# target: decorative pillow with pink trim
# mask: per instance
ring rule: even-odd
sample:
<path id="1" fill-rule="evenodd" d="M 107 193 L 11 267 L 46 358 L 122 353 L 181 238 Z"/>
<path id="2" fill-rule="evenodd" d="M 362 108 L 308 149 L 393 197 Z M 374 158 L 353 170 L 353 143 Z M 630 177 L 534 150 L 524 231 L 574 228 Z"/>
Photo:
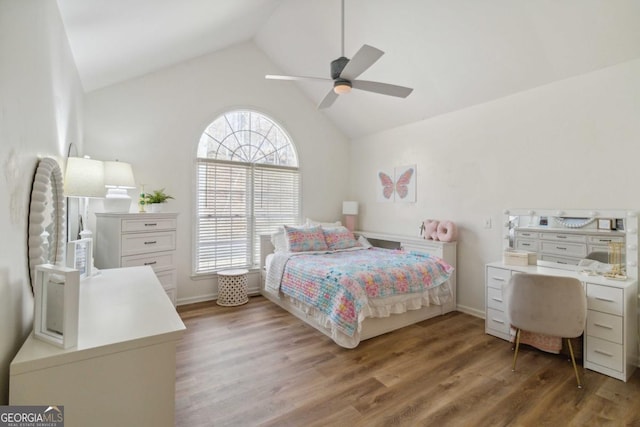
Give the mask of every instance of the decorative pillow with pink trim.
<path id="1" fill-rule="evenodd" d="M 324 251 L 328 250 L 327 244 L 321 227 L 298 228 L 285 225 L 284 227 L 288 242 L 289 251 L 294 252 L 319 251 Z"/>
<path id="2" fill-rule="evenodd" d="M 339 226 L 341 227 L 322 228 L 326 242 L 330 250 L 345 249 L 351 248 L 355 247 L 360 246 L 353 234 L 353 233 L 343 226 Z"/>

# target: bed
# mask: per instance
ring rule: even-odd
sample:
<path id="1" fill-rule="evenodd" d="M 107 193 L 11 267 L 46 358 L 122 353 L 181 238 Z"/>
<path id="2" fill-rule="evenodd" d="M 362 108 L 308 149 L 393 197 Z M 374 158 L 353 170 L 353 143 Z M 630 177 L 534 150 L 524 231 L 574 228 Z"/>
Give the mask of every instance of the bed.
<path id="1" fill-rule="evenodd" d="M 456 304 L 455 280 L 456 244 L 373 233 L 361 233 L 374 247 L 331 248 L 327 250 L 294 252 L 275 250 L 272 235 L 261 235 L 261 264 L 262 270 L 261 293 L 268 299 L 331 338 L 341 347 L 354 348 L 362 341 L 455 310 Z M 366 284 L 374 275 L 379 282 L 380 276 L 390 276 L 394 287 L 383 286 L 384 291 L 375 291 L 371 294 Z M 412 281 L 417 277 L 426 285 L 425 289 L 417 288 Z M 345 294 L 349 294 L 355 298 L 352 303 L 346 303 Z M 346 321 L 336 316 L 336 311 L 347 314 Z M 395 287 L 406 288 L 407 294 L 400 293 Z M 330 298 L 343 298 L 337 302 L 326 302 Z M 358 284 L 367 289 L 358 291 Z M 325 304 L 315 305 L 320 300 Z M 347 290 L 339 287 L 345 285 Z"/>

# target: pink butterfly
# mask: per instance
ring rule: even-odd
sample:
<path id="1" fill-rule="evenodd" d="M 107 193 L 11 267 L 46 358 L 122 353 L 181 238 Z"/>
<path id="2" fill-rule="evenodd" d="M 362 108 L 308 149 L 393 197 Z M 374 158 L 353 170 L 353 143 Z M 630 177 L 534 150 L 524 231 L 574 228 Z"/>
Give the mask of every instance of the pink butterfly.
<path id="1" fill-rule="evenodd" d="M 412 176 L 414 172 L 414 168 L 409 168 L 400 176 L 395 184 L 390 176 L 383 172 L 379 172 L 379 178 L 383 187 L 383 195 L 386 199 L 390 199 L 395 190 L 399 197 L 403 199 L 407 197 L 409 189 L 408 186 L 410 184 Z"/>

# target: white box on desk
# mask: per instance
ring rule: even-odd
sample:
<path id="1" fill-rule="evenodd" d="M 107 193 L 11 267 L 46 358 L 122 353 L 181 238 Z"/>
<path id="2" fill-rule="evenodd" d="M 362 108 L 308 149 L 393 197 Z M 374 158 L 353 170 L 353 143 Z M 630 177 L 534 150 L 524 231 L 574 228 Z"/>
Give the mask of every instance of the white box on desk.
<path id="1" fill-rule="evenodd" d="M 524 251 L 516 250 L 506 250 L 503 254 L 503 260 L 504 264 L 509 265 L 523 266 L 532 265 L 536 265 L 537 261 L 537 253 L 533 252 Z"/>

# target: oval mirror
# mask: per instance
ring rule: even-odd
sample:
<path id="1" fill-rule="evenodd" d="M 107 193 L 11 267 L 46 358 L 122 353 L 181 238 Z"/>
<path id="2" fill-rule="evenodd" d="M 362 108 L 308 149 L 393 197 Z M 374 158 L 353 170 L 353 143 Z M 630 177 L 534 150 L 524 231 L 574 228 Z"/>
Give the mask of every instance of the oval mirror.
<path id="1" fill-rule="evenodd" d="M 46 263 L 55 264 L 64 263 L 65 238 L 65 211 L 63 189 L 63 179 L 61 170 L 57 161 L 52 158 L 44 158 L 39 161 L 34 178 L 31 195 L 29 213 L 28 238 L 29 271 L 32 288 L 35 277 L 35 266 Z"/>

